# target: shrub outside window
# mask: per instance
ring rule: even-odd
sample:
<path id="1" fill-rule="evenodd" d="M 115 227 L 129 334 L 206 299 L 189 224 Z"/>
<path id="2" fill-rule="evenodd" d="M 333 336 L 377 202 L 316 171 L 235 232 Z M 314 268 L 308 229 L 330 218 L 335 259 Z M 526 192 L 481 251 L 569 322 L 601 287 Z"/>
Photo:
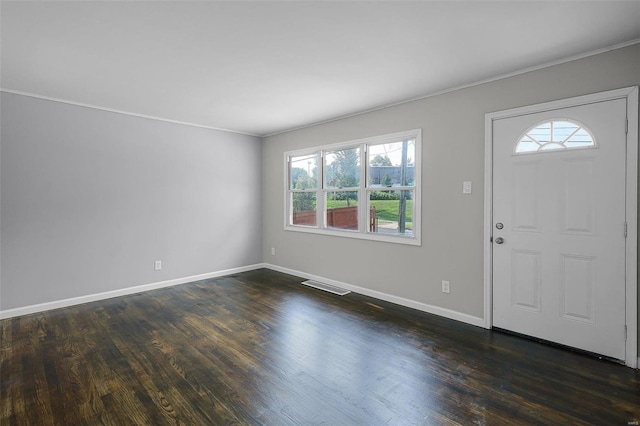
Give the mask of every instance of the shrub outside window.
<path id="1" fill-rule="evenodd" d="M 285 230 L 316 233 L 409 244 L 420 245 L 420 189 L 421 129 L 403 132 L 285 153 L 286 177 L 285 212 Z"/>

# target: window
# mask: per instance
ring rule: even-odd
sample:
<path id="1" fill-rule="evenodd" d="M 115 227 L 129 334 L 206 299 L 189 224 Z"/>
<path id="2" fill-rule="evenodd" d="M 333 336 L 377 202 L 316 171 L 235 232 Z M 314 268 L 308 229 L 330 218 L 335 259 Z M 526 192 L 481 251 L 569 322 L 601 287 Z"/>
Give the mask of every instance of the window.
<path id="1" fill-rule="evenodd" d="M 420 168 L 421 130 L 404 132 L 285 153 L 286 175 L 287 179 L 286 190 L 285 229 L 289 230 L 420 245 L 419 223 L 420 215 Z"/>
<path id="2" fill-rule="evenodd" d="M 595 144 L 594 139 L 589 131 L 579 123 L 567 120 L 555 120 L 541 123 L 528 130 L 519 140 L 515 148 L 515 154 L 520 154 L 558 150 L 576 149 L 585 148 L 594 148 Z"/>

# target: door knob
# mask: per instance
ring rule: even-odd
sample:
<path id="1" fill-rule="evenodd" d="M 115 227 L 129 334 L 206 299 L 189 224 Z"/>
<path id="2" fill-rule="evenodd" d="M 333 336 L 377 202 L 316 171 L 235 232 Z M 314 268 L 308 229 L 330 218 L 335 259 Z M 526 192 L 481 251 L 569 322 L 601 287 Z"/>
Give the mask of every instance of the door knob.
<path id="1" fill-rule="evenodd" d="M 504 239 L 501 237 L 497 237 L 495 240 L 496 244 L 502 244 L 504 243 Z"/>

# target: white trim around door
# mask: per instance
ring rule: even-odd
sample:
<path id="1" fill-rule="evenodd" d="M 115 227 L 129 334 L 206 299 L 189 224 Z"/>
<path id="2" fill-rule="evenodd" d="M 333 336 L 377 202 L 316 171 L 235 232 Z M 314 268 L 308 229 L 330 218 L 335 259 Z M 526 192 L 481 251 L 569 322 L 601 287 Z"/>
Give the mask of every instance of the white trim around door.
<path id="1" fill-rule="evenodd" d="M 625 315 L 626 323 L 625 364 L 633 368 L 638 368 L 640 361 L 638 357 L 638 284 L 637 280 L 638 204 L 638 87 L 635 86 L 544 103 L 485 114 L 485 195 L 484 204 L 485 210 L 484 223 L 484 326 L 489 329 L 493 326 L 492 286 L 493 264 L 492 252 L 493 222 L 493 124 L 494 120 L 545 111 L 617 99 L 626 99 L 627 108 L 626 171 L 626 220 L 627 224 L 625 293 L 626 297 Z"/>

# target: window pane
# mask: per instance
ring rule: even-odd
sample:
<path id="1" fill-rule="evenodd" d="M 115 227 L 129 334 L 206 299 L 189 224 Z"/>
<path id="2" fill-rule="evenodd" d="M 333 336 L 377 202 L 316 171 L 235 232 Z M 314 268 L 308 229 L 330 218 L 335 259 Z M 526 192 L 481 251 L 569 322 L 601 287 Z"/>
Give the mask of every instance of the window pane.
<path id="1" fill-rule="evenodd" d="M 318 170 L 317 165 L 317 160 L 318 156 L 315 154 L 310 155 L 298 156 L 292 156 L 290 160 L 290 189 L 313 189 L 317 188 L 317 174 Z"/>
<path id="2" fill-rule="evenodd" d="M 369 217 L 370 215 L 369 231 L 382 234 L 396 235 L 413 236 L 413 208 L 414 190 L 407 190 L 397 191 L 391 190 L 377 190 L 369 192 L 370 208 Z"/>
<path id="3" fill-rule="evenodd" d="M 341 229 L 358 230 L 358 191 L 334 191 L 326 193 L 327 219 L 327 228 Z"/>
<path id="4" fill-rule="evenodd" d="M 415 186 L 414 172 L 415 168 L 415 140 L 407 140 L 392 143 L 372 145 L 368 146 L 368 182 L 369 186 L 376 187 L 410 186 Z"/>
<path id="5" fill-rule="evenodd" d="M 325 156 L 326 165 L 325 168 L 325 180 L 326 188 L 352 188 L 360 186 L 360 148 L 353 148 L 347 149 L 330 151 L 326 151 Z"/>
<path id="6" fill-rule="evenodd" d="M 316 192 L 296 192 L 291 194 L 292 200 L 292 225 L 299 225 L 316 226 L 317 222 L 316 207 Z"/>

